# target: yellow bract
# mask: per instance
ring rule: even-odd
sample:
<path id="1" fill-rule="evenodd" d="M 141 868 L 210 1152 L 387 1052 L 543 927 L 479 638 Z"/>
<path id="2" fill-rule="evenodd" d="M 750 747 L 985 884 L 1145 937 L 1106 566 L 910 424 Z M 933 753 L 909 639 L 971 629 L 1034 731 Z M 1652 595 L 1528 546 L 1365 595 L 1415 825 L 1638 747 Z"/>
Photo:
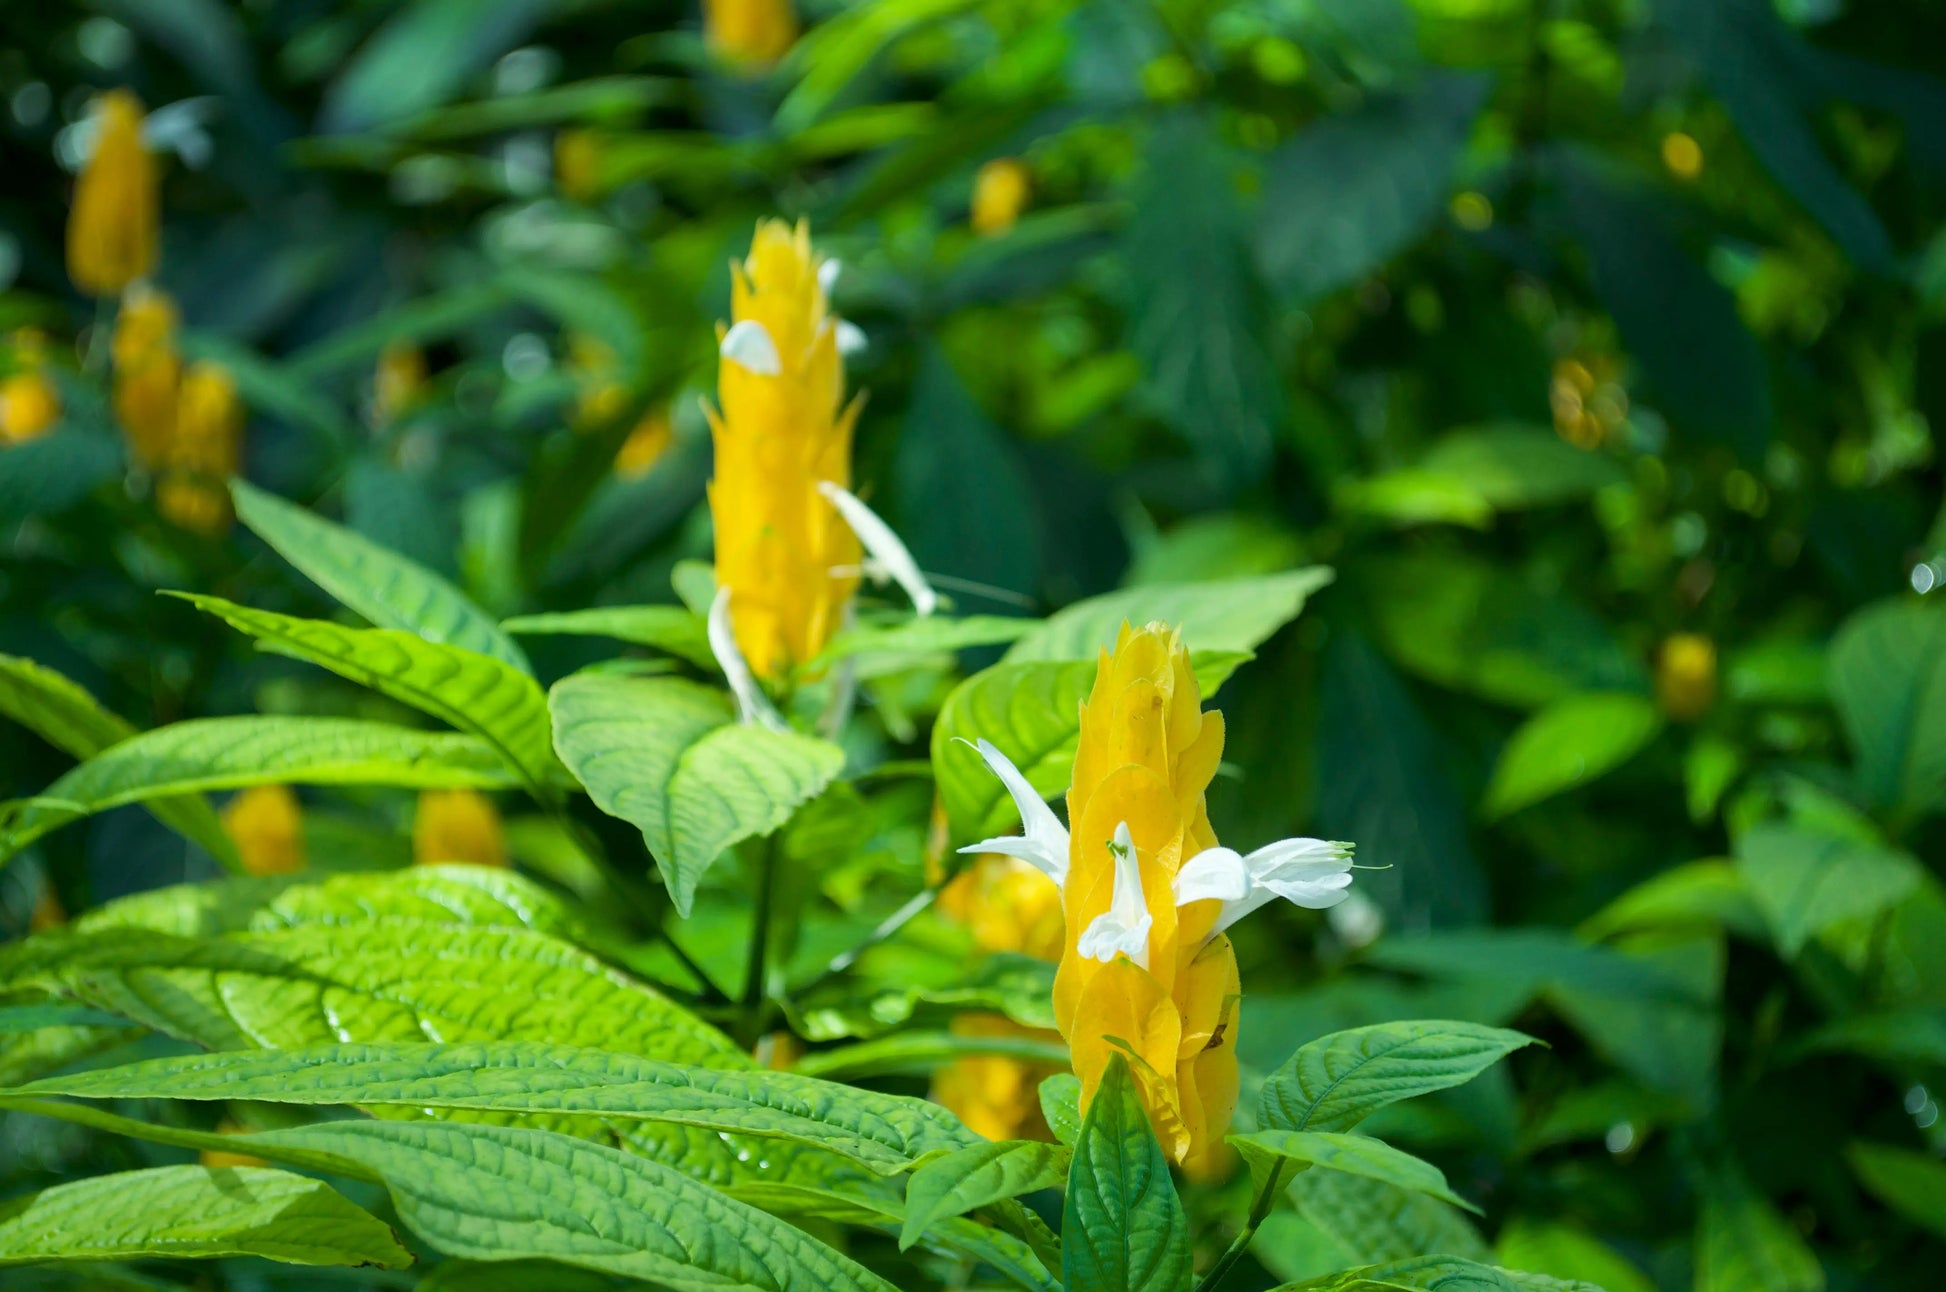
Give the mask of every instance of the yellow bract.
<path id="1" fill-rule="evenodd" d="M 556 182 L 565 196 L 585 203 L 600 195 L 602 184 L 602 168 L 605 148 L 600 136 L 591 129 L 579 128 L 561 131 L 556 137 L 554 147 L 554 165 Z"/>
<path id="2" fill-rule="evenodd" d="M 1068 805 L 1072 845 L 1064 894 L 1066 940 L 1055 986 L 1055 1020 L 1069 1043 L 1085 1107 L 1113 1054 L 1128 1053 L 1138 1089 L 1164 1149 L 1177 1163 L 1203 1160 L 1219 1147 L 1237 1100 L 1236 1017 L 1239 988 L 1235 955 L 1226 935 L 1209 936 L 1222 905 L 1213 899 L 1176 907 L 1173 880 L 1185 860 L 1217 843 L 1205 810 L 1204 793 L 1220 761 L 1225 729 L 1219 712 L 1204 713 L 1181 635 L 1160 623 L 1137 629 L 1124 625 L 1113 652 L 1102 652 L 1093 689 L 1085 702 Z M 1122 822 L 1130 828 L 1151 920 L 1146 969 L 1124 955 L 1106 964 L 1079 954 L 1079 935 L 1109 909 L 1115 874 L 1109 844 Z"/>
<path id="3" fill-rule="evenodd" d="M 59 392 L 46 372 L 45 339 L 35 328 L 21 328 L 8 338 L 13 370 L 0 380 L 0 444 L 25 442 L 47 434 L 59 420 L 62 412 Z"/>
<path id="4" fill-rule="evenodd" d="M 234 844 L 246 872 L 255 875 L 293 874 L 304 869 L 305 858 L 300 805 L 293 791 L 286 785 L 266 785 L 247 788 L 235 795 L 222 811 L 222 825 Z"/>
<path id="5" fill-rule="evenodd" d="M 131 290 L 124 299 L 116 321 L 112 344 L 114 371 L 113 402 L 117 418 L 136 462 L 152 469 L 162 466 L 175 430 L 181 363 L 174 341 L 179 319 L 174 303 L 166 294 L 152 289 Z"/>
<path id="6" fill-rule="evenodd" d="M 233 379 L 221 366 L 205 361 L 191 366 L 182 376 L 173 436 L 169 442 L 156 494 L 158 510 L 169 520 L 186 529 L 216 537 L 227 531 L 233 519 L 227 480 L 239 471 L 243 413 Z"/>
<path id="7" fill-rule="evenodd" d="M 412 833 L 414 861 L 420 864 L 458 862 L 501 867 L 509 865 L 500 817 L 490 800 L 473 790 L 425 790 L 420 795 Z"/>
<path id="8" fill-rule="evenodd" d="M 1658 655 L 1655 682 L 1658 701 L 1665 714 L 1676 721 L 1689 722 L 1701 718 L 1714 704 L 1717 686 L 1717 655 L 1715 645 L 1708 636 L 1678 632 L 1665 640 Z"/>
<path id="9" fill-rule="evenodd" d="M 673 432 L 667 410 L 658 408 L 645 413 L 618 451 L 613 464 L 616 473 L 626 479 L 638 479 L 646 476 L 673 443 Z"/>
<path id="10" fill-rule="evenodd" d="M 715 470 L 708 494 L 715 528 L 715 569 L 719 585 L 730 590 L 730 609 L 737 643 L 756 676 L 769 679 L 817 655 L 836 629 L 854 588 L 861 554 L 857 537 L 817 488 L 822 480 L 849 489 L 851 439 L 860 401 L 843 406 L 843 366 L 807 226 L 768 221 L 759 224 L 748 260 L 733 266 L 733 321 L 760 324 L 777 350 L 777 372 L 764 374 L 726 356 L 719 363 L 720 410 L 708 409 L 715 450 Z"/>
<path id="11" fill-rule="evenodd" d="M 158 194 L 155 161 L 141 138 L 144 115 L 140 101 L 128 91 L 118 89 L 104 94 L 98 104 L 93 152 L 77 180 L 67 233 L 67 255 L 70 278 L 82 292 L 98 296 L 113 295 L 152 271 L 157 255 Z"/>
<path id="12" fill-rule="evenodd" d="M 407 341 L 394 341 L 385 346 L 379 356 L 374 375 L 373 415 L 375 424 L 382 426 L 389 424 L 410 409 L 421 393 L 427 380 L 427 363 L 423 352 L 417 345 Z"/>
<path id="13" fill-rule="evenodd" d="M 984 235 L 995 235 L 1011 230 L 1026 206 L 1031 192 L 1031 177 L 1026 165 L 1012 157 L 987 161 L 977 172 L 971 206 L 971 224 L 975 231 Z"/>
<path id="14" fill-rule="evenodd" d="M 798 26 L 791 0 L 703 0 L 706 36 L 711 49 L 726 60 L 747 65 L 773 64 L 790 50 L 798 35 Z"/>

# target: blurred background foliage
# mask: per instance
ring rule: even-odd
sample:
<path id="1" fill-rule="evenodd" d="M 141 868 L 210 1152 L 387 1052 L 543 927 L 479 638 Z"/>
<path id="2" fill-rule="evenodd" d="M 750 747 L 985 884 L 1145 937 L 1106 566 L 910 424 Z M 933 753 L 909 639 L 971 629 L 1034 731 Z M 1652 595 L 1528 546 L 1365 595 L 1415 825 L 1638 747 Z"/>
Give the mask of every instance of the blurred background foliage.
<path id="1" fill-rule="evenodd" d="M 666 600 L 677 561 L 708 555 L 706 395 L 734 256 L 760 216 L 802 217 L 842 267 L 834 304 L 863 334 L 849 379 L 866 391 L 855 480 L 968 613 L 1039 613 L 1106 589 L 1335 566 L 1336 581 L 1222 691 L 1232 742 L 1212 813 L 1243 848 L 1292 832 L 1355 840 L 1365 901 L 1244 929 L 1244 1060 L 1264 1065 L 1328 1028 L 1424 1014 L 1522 1026 L 1553 1045 L 1387 1122 L 1384 1133 L 1438 1157 L 1485 1222 L 1430 1213 L 1426 1246 L 1603 1283 L 1611 1291 L 1931 1287 L 1946 1229 L 1946 1137 L 1932 1090 L 1946 1075 L 1946 608 L 1946 520 L 1935 428 L 1946 424 L 1946 9 L 1858 0 L 807 0 L 794 20 L 723 2 L 714 45 L 693 5 L 592 0 L 99 0 L 9 6 L 0 33 L 0 398 L 14 445 L 0 452 L 0 648 L 72 675 L 137 725 L 230 712 L 364 712 L 385 702 L 237 640 L 160 587 L 302 613 L 327 604 L 249 537 L 161 505 L 160 481 L 125 449 L 106 374 L 113 313 L 70 285 L 61 244 L 93 96 L 126 86 L 150 109 L 164 211 L 155 283 L 181 311 L 180 352 L 227 372 L 243 404 L 242 473 L 448 575 L 498 615 Z M 133 808 L 49 838 L 0 879 L 7 929 L 215 868 Z M 789 845 L 830 906 L 870 925 L 874 888 L 918 872 L 923 801 L 899 786 L 808 814 Z M 1256 1287 L 1394 1253 L 1326 1201 L 1274 1216 L 1229 1286 Z M 306 818 L 313 867 L 402 864 L 399 796 L 337 793 Z M 910 757 L 952 674 L 943 667 L 872 679 L 863 763 Z M 0 791 L 33 795 L 66 763 L 34 738 L 0 743 Z M 603 879 L 573 870 L 517 819 L 505 845 L 534 871 L 598 896 Z M 83 1149 L 47 1130 L 10 1156 L 26 1178 Z M 533 642 L 545 677 L 595 657 L 586 641 Z"/>

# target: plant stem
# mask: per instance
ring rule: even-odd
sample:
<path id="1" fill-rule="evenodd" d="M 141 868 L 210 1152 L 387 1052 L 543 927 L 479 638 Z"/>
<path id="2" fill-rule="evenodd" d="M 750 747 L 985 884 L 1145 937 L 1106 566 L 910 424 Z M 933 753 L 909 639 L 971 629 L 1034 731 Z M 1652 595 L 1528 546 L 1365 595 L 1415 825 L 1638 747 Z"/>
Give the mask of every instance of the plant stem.
<path id="1" fill-rule="evenodd" d="M 745 1041 L 753 1048 L 767 1023 L 767 956 L 774 901 L 775 873 L 780 844 L 775 835 L 764 843 L 758 869 L 754 916 L 743 999 Z"/>
<path id="2" fill-rule="evenodd" d="M 1214 1292 L 1222 1280 L 1245 1252 L 1256 1230 L 1270 1212 L 1280 1191 L 1284 1172 L 1282 1166 L 1273 1166 L 1254 1200 L 1246 1222 L 1229 1246 L 1196 1284 L 1194 1292 Z"/>

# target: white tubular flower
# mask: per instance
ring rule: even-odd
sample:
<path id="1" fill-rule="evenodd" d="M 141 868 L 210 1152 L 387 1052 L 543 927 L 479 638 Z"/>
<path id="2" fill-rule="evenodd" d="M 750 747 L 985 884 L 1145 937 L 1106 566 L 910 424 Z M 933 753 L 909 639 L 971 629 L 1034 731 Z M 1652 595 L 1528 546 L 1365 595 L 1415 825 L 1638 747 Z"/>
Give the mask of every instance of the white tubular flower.
<path id="1" fill-rule="evenodd" d="M 1278 897 L 1308 909 L 1326 909 L 1337 905 L 1349 895 L 1353 850 L 1352 844 L 1305 838 L 1279 840 L 1242 857 L 1228 848 L 1208 849 L 1187 861 L 1177 875 L 1174 894 L 1178 903 L 1215 898 L 1224 903 L 1211 933 L 1220 933 L 1246 915 Z"/>
<path id="2" fill-rule="evenodd" d="M 968 743 L 962 737 L 961 742 L 974 748 L 1009 792 L 1022 818 L 1023 835 L 997 837 L 959 848 L 960 853 L 999 853 L 1019 858 L 1035 866 L 1058 885 L 1064 885 L 1069 863 L 1070 835 L 1056 815 L 1012 762 L 986 739 Z"/>
<path id="3" fill-rule="evenodd" d="M 1115 869 L 1109 909 L 1093 921 L 1077 940 L 1076 949 L 1081 956 L 1109 964 L 1118 955 L 1126 955 L 1145 971 L 1149 966 L 1149 938 L 1154 921 L 1148 910 L 1137 855 L 1129 828 L 1125 822 L 1118 825 L 1113 840 L 1108 846 L 1115 859 Z"/>
<path id="4" fill-rule="evenodd" d="M 857 536 L 870 557 L 869 567 L 897 582 L 908 594 L 919 617 L 927 617 L 937 608 L 938 598 L 906 547 L 888 525 L 870 508 L 850 492 L 829 481 L 818 483 L 819 492 L 829 501 Z"/>
<path id="5" fill-rule="evenodd" d="M 782 372 L 781 356 L 773 339 L 760 321 L 746 319 L 735 324 L 724 333 L 719 344 L 720 356 L 730 360 L 754 374 L 762 376 L 779 376 Z"/>
<path id="6" fill-rule="evenodd" d="M 781 732 L 790 729 L 759 685 L 737 644 L 730 616 L 731 589 L 721 586 L 712 602 L 707 621 L 707 635 L 712 652 L 728 683 L 736 700 L 741 721 Z"/>

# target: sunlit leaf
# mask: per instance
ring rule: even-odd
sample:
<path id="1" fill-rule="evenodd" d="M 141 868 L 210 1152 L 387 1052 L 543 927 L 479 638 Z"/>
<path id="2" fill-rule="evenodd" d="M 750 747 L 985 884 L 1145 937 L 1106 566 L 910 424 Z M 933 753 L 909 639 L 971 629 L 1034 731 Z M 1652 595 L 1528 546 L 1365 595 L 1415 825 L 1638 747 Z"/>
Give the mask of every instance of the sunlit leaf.
<path id="1" fill-rule="evenodd" d="M 1597 693 L 1563 699 L 1536 713 L 1512 734 L 1497 763 L 1483 801 L 1483 809 L 1490 817 L 1501 817 L 1598 778 L 1638 753 L 1661 730 L 1662 720 L 1651 701 L 1628 693 Z"/>

